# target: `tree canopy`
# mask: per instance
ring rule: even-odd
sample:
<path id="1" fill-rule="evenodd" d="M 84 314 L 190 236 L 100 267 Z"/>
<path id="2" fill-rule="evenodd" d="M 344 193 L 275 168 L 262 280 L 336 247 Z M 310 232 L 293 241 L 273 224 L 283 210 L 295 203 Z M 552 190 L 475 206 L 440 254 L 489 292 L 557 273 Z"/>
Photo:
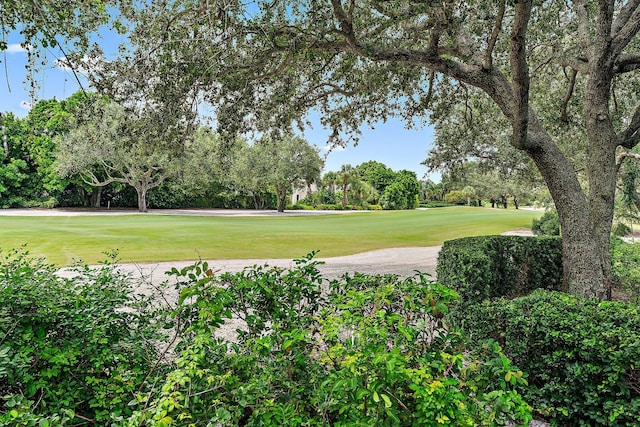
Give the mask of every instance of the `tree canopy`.
<path id="1" fill-rule="evenodd" d="M 279 212 L 283 212 L 286 204 L 287 196 L 294 187 L 301 187 L 319 180 L 324 163 L 318 153 L 318 149 L 312 146 L 302 138 L 291 134 L 278 137 L 265 137 L 251 145 L 245 145 L 240 151 L 233 165 L 234 175 L 233 179 L 240 187 L 252 192 L 256 203 L 256 208 L 262 207 L 259 203 L 262 195 L 272 188 L 277 198 L 277 208 Z"/>
<path id="2" fill-rule="evenodd" d="M 0 51 L 5 51 L 8 47 L 9 36 L 19 33 L 21 47 L 25 49 L 28 57 L 27 77 L 31 86 L 31 94 L 34 99 L 38 83 L 34 78 L 34 73 L 46 64 L 47 51 L 55 47 L 60 53 L 58 60 L 63 60 L 74 72 L 82 65 L 83 58 L 95 41 L 91 39 L 102 28 L 109 28 L 123 34 L 126 30 L 116 10 L 125 10 L 131 6 L 131 0 L 96 0 L 72 2 L 67 0 L 22 0 L 18 1 L 6 0 L 0 3 L 0 14 L 2 18 L 0 28 Z M 0 62 L 6 62 L 6 56 L 0 56 Z M 76 73 L 76 79 L 80 78 Z"/>
<path id="3" fill-rule="evenodd" d="M 466 99 L 469 92 L 482 97 L 496 117 L 505 133 L 502 138 L 533 161 L 544 179 L 557 206 L 563 230 L 565 289 L 579 294 L 604 298 L 610 283 L 609 244 L 616 176 L 616 150 L 634 147 L 640 140 L 640 110 L 638 103 L 640 1 L 590 0 L 534 2 L 530 0 L 488 0 L 433 2 L 391 1 L 304 1 L 278 0 L 266 2 L 162 2 L 163 8 L 140 8 L 141 15 L 154 14 L 156 25 L 139 25 L 132 35 L 135 57 L 178 65 L 196 79 L 206 99 L 215 107 L 219 125 L 228 132 L 250 128 L 264 131 L 290 127 L 293 122 L 303 123 L 310 108 L 322 112 L 322 124 L 333 129 L 332 141 L 342 144 L 363 125 L 398 115 L 411 124 L 425 120 L 429 113 Z M 584 146 L 587 187 L 584 191 L 566 149 Z"/>
<path id="4" fill-rule="evenodd" d="M 85 112 L 74 120 L 75 127 L 68 135 L 59 138 L 58 171 L 64 176 L 79 174 L 88 185 L 101 187 L 116 182 L 131 186 L 135 189 L 138 197 L 138 208 L 142 213 L 147 211 L 146 195 L 148 191 L 160 185 L 168 178 L 178 174 L 183 159 L 188 157 L 185 142 L 191 135 L 178 133 L 177 129 L 164 127 L 166 121 L 156 120 L 155 115 L 139 117 L 136 113 L 106 99 L 95 97 L 85 104 Z"/>

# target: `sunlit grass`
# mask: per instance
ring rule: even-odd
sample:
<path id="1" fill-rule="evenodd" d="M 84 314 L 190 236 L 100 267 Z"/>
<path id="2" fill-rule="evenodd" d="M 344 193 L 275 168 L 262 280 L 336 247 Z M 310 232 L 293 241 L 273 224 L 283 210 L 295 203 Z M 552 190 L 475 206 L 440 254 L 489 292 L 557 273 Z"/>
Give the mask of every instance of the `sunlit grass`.
<path id="1" fill-rule="evenodd" d="M 313 250 L 320 250 L 320 257 L 340 256 L 384 248 L 440 245 L 443 241 L 464 236 L 495 234 L 517 228 L 530 228 L 532 218 L 540 216 L 538 212 L 481 208 L 456 207 L 410 211 L 383 211 L 356 213 L 345 215 L 242 217 L 153 215 L 85 216 L 57 216 L 37 217 L 0 216 L 0 248 L 4 251 L 25 245 L 32 254 L 45 257 L 51 263 L 67 265 L 79 260 L 90 264 L 106 259 L 104 252 L 118 250 L 121 262 L 141 262 L 206 259 L 224 259 L 293 258 L 302 256 Z"/>

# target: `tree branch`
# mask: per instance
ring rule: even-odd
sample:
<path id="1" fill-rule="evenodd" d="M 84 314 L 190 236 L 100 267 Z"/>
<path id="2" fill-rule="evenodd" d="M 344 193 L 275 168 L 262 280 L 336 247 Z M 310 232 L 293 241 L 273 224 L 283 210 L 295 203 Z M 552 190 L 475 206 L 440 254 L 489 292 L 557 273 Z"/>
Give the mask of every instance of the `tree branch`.
<path id="1" fill-rule="evenodd" d="M 614 72 L 617 74 L 621 74 L 637 70 L 640 68 L 640 55 L 626 55 L 620 57 L 616 63 L 614 67 Z"/>
<path id="2" fill-rule="evenodd" d="M 349 91 L 345 90 L 334 83 L 328 82 L 324 82 L 314 86 L 307 91 L 302 97 L 298 97 L 298 101 L 304 101 L 304 103 L 308 105 L 312 105 L 316 102 L 331 95 L 337 94 L 345 96 L 353 96 L 358 93 L 354 91 Z M 308 96 L 317 90 L 324 87 L 328 87 L 332 90 L 325 90 L 311 98 L 308 98 Z"/>
<path id="3" fill-rule="evenodd" d="M 249 80 L 255 81 L 267 79 L 278 75 L 284 71 L 291 63 L 293 59 L 294 53 L 290 50 L 285 57 L 277 67 L 273 70 L 260 75 L 254 76 L 249 78 Z M 249 69 L 256 69 L 255 64 L 245 68 Z"/>
<path id="4" fill-rule="evenodd" d="M 640 161 L 640 154 L 631 152 L 629 151 L 623 151 L 616 156 L 616 165 L 618 169 L 621 167 L 624 160 L 630 158 L 635 159 Z"/>
<path id="5" fill-rule="evenodd" d="M 511 71 L 513 76 L 514 92 L 514 116 L 512 121 L 513 125 L 513 139 L 512 144 L 517 148 L 523 148 L 526 144 L 528 128 L 529 90 L 529 74 L 526 56 L 526 32 L 532 9 L 532 0 L 522 0 L 516 3 L 514 22 L 511 34 L 511 44 L 510 55 Z"/>
<path id="6" fill-rule="evenodd" d="M 640 13 L 639 0 L 631 1 L 625 6 L 629 7 L 631 3 L 634 3 L 634 7 L 632 13 L 630 8 L 629 12 L 631 12 L 629 17 L 625 24 L 621 28 L 610 35 L 613 37 L 612 46 L 612 53 L 616 56 L 620 55 L 624 49 L 629 43 L 638 33 L 640 30 Z"/>
<path id="7" fill-rule="evenodd" d="M 573 94 L 574 89 L 577 75 L 577 70 L 571 69 L 569 77 L 569 84 L 567 88 L 567 92 L 564 100 L 561 107 L 561 121 L 564 123 L 568 123 L 568 117 L 567 110 L 568 104 Z"/>
<path id="8" fill-rule="evenodd" d="M 589 52 L 591 44 L 591 40 L 589 28 L 589 24 L 590 20 L 587 6 L 583 0 L 574 0 L 574 4 L 576 8 L 576 13 L 578 17 L 578 32 L 579 42 L 583 49 L 585 54 L 589 57 Z"/>
<path id="9" fill-rule="evenodd" d="M 618 136 L 618 145 L 628 149 L 632 148 L 640 142 L 640 105 L 638 105 L 636 109 L 629 125 L 625 131 Z"/>
<path id="10" fill-rule="evenodd" d="M 492 57 L 496 42 L 501 30 L 505 11 L 505 0 L 502 0 L 499 6 L 499 9 L 495 21 L 493 30 L 487 44 L 488 44 L 483 65 L 483 68 L 489 70 L 492 66 Z"/>
<path id="11" fill-rule="evenodd" d="M 630 20 L 633 14 L 640 5 L 640 0 L 630 0 L 621 8 L 613 24 L 612 29 L 612 36 L 615 37 L 620 31 Z"/>
<path id="12" fill-rule="evenodd" d="M 345 38 L 348 44 L 355 46 L 356 42 L 355 36 L 352 23 L 349 19 L 347 14 L 343 8 L 340 0 L 331 0 L 334 12 L 339 24 L 340 28 L 340 32 Z"/>

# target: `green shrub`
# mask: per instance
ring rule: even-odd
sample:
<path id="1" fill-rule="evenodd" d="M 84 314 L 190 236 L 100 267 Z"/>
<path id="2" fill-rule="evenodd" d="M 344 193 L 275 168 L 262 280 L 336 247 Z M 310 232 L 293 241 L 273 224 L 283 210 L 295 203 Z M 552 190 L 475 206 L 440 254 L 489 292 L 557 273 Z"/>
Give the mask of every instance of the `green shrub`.
<path id="1" fill-rule="evenodd" d="M 75 278 L 63 279 L 56 274 L 57 268 L 29 256 L 27 252 L 14 250 L 4 254 L 0 251 L 0 415 L 0 426 L 36 425 L 35 420 L 41 420 L 38 425 L 54 425 L 70 418 L 73 426 L 88 421 L 100 425 L 108 425 L 113 417 L 129 415 L 132 411 L 127 405 L 134 393 L 146 390 L 145 381 L 157 357 L 153 340 L 160 337 L 161 325 L 148 297 L 133 296 L 130 278 L 115 273 L 115 266 L 108 263 L 99 268 L 78 267 L 74 269 Z"/>
<path id="2" fill-rule="evenodd" d="M 531 418 L 530 410 L 517 393 L 526 383 L 523 373 L 511 365 L 495 342 L 487 342 L 474 351 L 467 351 L 463 335 L 444 324 L 444 316 L 456 302 L 457 295 L 448 288 L 429 282 L 421 275 L 403 280 L 395 276 L 347 275 L 326 287 L 310 254 L 289 270 L 256 265 L 240 273 L 215 276 L 205 262 L 173 272 L 179 282 L 180 302 L 175 314 L 176 322 L 185 328 L 172 370 L 153 392 L 138 395 L 138 410 L 126 421 L 129 426 L 243 425 L 248 426 L 346 426 L 502 425 L 510 421 L 526 424 Z M 217 330 L 232 317 L 240 324 L 237 339 L 231 342 L 216 337 Z"/>
<path id="3" fill-rule="evenodd" d="M 287 209 L 292 210 L 312 210 L 316 209 L 312 206 L 301 203 L 297 203 L 293 205 L 287 207 Z"/>
<path id="4" fill-rule="evenodd" d="M 23 197 L 17 196 L 9 196 L 11 197 L 3 198 L 0 205 L 0 208 L 4 209 L 15 208 L 21 208 L 26 207 L 27 203 L 25 199 Z"/>
<path id="5" fill-rule="evenodd" d="M 317 207 L 317 209 L 322 210 L 343 210 L 342 206 L 339 204 L 319 204 Z"/>
<path id="6" fill-rule="evenodd" d="M 611 255 L 612 273 L 614 282 L 624 290 L 628 292 L 637 300 L 640 295 L 640 245 L 626 242 L 621 239 L 615 237 L 611 239 Z"/>
<path id="7" fill-rule="evenodd" d="M 612 235 L 620 237 L 623 237 L 628 236 L 632 234 L 632 228 L 628 225 L 626 223 L 620 222 L 614 222 L 613 226 L 612 227 Z"/>
<path id="8" fill-rule="evenodd" d="M 532 219 L 532 230 L 535 235 L 546 236 L 559 236 L 561 231 L 559 217 L 556 210 L 548 210 L 538 219 Z"/>
<path id="9" fill-rule="evenodd" d="M 529 386 L 523 392 L 525 399 L 554 425 L 569 426 L 640 426 L 640 318 L 637 304 L 616 302 L 600 302 L 559 293 L 539 290 L 530 295 L 512 300 L 487 301 L 468 308 L 464 314 L 464 330 L 478 339 L 492 338 L 501 344 L 509 358 L 528 374 Z"/>
<path id="10" fill-rule="evenodd" d="M 489 298 L 524 295 L 535 289 L 541 288 L 555 290 L 559 290 L 562 282 L 562 254 L 561 239 L 549 237 L 499 236 L 477 236 L 445 241 L 439 254 L 437 265 L 437 276 L 440 283 L 456 290 L 461 295 L 461 304 L 465 306 L 479 302 Z"/>
<path id="11" fill-rule="evenodd" d="M 428 202 L 420 204 L 420 207 L 431 208 L 447 207 L 454 206 L 452 203 L 450 203 L 442 201 L 428 201 Z"/>
<path id="12" fill-rule="evenodd" d="M 370 210 L 382 210 L 382 206 L 378 204 L 370 204 L 372 205 L 368 205 L 367 209 Z"/>
<path id="13" fill-rule="evenodd" d="M 462 205 L 467 204 L 467 194 L 460 190 L 454 190 L 444 195 L 444 201 L 450 204 L 457 205 Z"/>

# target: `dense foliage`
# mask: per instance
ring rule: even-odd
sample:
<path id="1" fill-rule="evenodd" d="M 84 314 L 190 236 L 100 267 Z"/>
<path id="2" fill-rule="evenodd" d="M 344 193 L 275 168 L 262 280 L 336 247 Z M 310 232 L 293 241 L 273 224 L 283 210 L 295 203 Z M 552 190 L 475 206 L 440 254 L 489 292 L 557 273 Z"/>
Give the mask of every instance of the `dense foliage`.
<path id="1" fill-rule="evenodd" d="M 319 184 L 319 189 L 299 202 L 304 205 L 325 209 L 387 209 L 391 210 L 404 209 L 412 209 L 418 207 L 421 195 L 421 184 L 418 180 L 415 172 L 406 170 L 394 171 L 382 163 L 375 161 L 367 161 L 355 167 L 348 165 L 343 165 L 340 171 L 330 171 L 325 174 Z"/>
<path id="2" fill-rule="evenodd" d="M 560 224 L 558 215 L 555 210 L 548 210 L 538 219 L 534 219 L 532 222 L 532 231 L 535 235 L 546 236 L 560 236 Z"/>
<path id="3" fill-rule="evenodd" d="M 611 249 L 612 275 L 616 285 L 637 301 L 640 296 L 640 246 L 636 243 L 628 243 L 619 238 L 614 237 L 611 241 Z"/>
<path id="4" fill-rule="evenodd" d="M 0 208 L 33 206 L 52 207 L 59 204 L 68 205 L 89 205 L 96 196 L 91 188 L 77 179 L 61 177 L 56 171 L 54 165 L 58 148 L 53 138 L 69 133 L 70 127 L 70 119 L 77 110 L 84 97 L 80 92 L 63 101 L 49 100 L 41 101 L 31 110 L 26 118 L 22 119 L 9 114 L 3 114 L 4 133 L 1 137 L 6 137 L 6 144 L 0 152 Z"/>
<path id="5" fill-rule="evenodd" d="M 114 416 L 126 416 L 132 412 L 127 405 L 134 393 L 142 393 L 152 385 L 146 381 L 152 373 L 158 354 L 154 345 L 162 336 L 162 317 L 154 309 L 154 301 L 149 297 L 134 294 L 131 279 L 115 272 L 115 266 L 108 263 L 99 268 L 78 267 L 71 270 L 73 278 L 65 279 L 56 274 L 56 268 L 16 250 L 1 254 L 0 266 L 0 426 L 36 425 L 33 420 L 41 418 L 40 425 L 63 425 L 65 420 L 75 423 L 88 421 L 107 426 Z"/>
<path id="6" fill-rule="evenodd" d="M 140 396 L 140 408 L 129 420 L 129 425 L 244 425 L 248 426 L 375 425 L 497 425 L 511 419 L 524 423 L 530 419 L 529 410 L 515 391 L 526 383 L 522 372 L 511 366 L 496 344 L 489 342 L 476 352 L 466 352 L 464 338 L 455 330 L 446 327 L 443 316 L 457 300 L 455 293 L 420 276 L 401 280 L 395 276 L 345 275 L 343 279 L 330 282 L 327 294 L 322 288 L 316 262 L 308 255 L 289 270 L 258 266 L 216 278 L 205 262 L 174 273 L 182 288 L 179 307 L 173 315 L 186 327 L 172 370 L 152 394 Z M 232 343 L 216 337 L 218 329 L 232 318 L 241 320 L 236 340 Z"/>
<path id="7" fill-rule="evenodd" d="M 375 161 L 366 162 L 355 168 L 345 165 L 340 172 L 328 172 L 320 183 L 323 162 L 316 148 L 303 139 L 290 135 L 282 135 L 276 139 L 265 138 L 254 144 L 238 139 L 232 143 L 224 141 L 208 127 L 200 127 L 190 135 L 184 128 L 178 134 L 174 126 L 148 115 L 144 117 L 93 94 L 76 93 L 65 101 L 50 100 L 40 101 L 23 120 L 8 113 L 2 116 L 7 149 L 0 150 L 0 208 L 41 207 L 138 207 L 143 210 L 149 208 L 231 208 L 282 209 L 288 206 L 288 195 L 295 189 L 305 189 L 306 200 L 299 201 L 303 205 L 331 209 L 376 208 L 380 206 L 386 209 L 411 209 L 417 206 L 418 196 L 425 198 L 415 173 L 407 170 L 393 171 L 383 164 Z M 310 187 L 317 182 L 315 191 Z"/>
<path id="8" fill-rule="evenodd" d="M 468 349 L 464 335 L 446 324 L 444 315 L 456 304 L 456 293 L 419 276 L 402 280 L 395 276 L 347 275 L 326 285 L 311 254 L 287 270 L 258 265 L 235 274 L 216 276 L 205 262 L 172 273 L 180 298 L 172 316 L 172 358 L 163 358 L 167 344 L 154 341 L 166 318 L 150 309 L 152 300 L 133 294 L 130 279 L 115 274 L 110 264 L 96 270 L 79 268 L 75 279 L 60 279 L 51 268 L 14 251 L 5 257 L 2 268 L 2 303 L 0 311 L 0 376 L 2 387 L 0 425 L 71 425 L 89 421 L 97 425 L 140 426 L 238 425 L 252 426 L 369 425 L 500 425 L 512 420 L 523 426 L 531 419 L 530 410 L 518 393 L 527 384 L 524 373 L 512 365 L 495 342 L 489 341 L 474 350 Z"/>
<path id="9" fill-rule="evenodd" d="M 475 304 L 489 298 L 524 295 L 538 288 L 553 290 L 559 290 L 562 282 L 562 246 L 560 238 L 543 238 L 516 236 L 478 236 L 446 241 L 443 245 L 438 257 L 437 274 L 439 282 L 456 290 L 461 295 L 461 303 L 465 306 Z"/>
<path id="10" fill-rule="evenodd" d="M 640 422 L 640 371 L 636 363 L 640 358 L 640 318 L 637 304 L 618 302 L 600 302 L 556 292 L 538 290 L 527 296 L 511 300 L 503 299 L 488 301 L 471 306 L 463 313 L 465 331 L 480 339 L 492 338 L 500 343 L 511 360 L 528 374 L 529 386 L 523 392 L 524 397 L 538 412 L 557 426 L 637 426 Z"/>

